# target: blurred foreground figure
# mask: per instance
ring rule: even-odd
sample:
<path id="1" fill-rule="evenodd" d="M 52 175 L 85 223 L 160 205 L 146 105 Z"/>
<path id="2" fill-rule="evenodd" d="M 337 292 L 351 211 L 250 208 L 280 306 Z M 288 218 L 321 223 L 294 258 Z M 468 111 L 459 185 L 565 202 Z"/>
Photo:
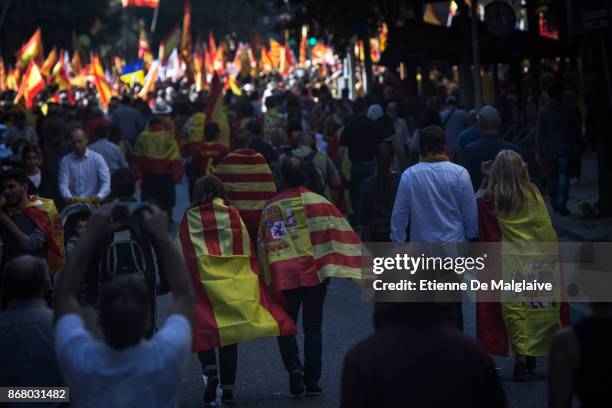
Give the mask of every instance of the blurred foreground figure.
<path id="1" fill-rule="evenodd" d="M 463 407 L 467 408 L 490 407 L 502 408 L 506 406 L 504 391 L 491 359 L 476 341 L 460 334 L 447 319 L 455 305 L 443 303 L 376 303 L 374 317 L 375 333 L 353 347 L 345 357 L 342 380 L 341 408 L 390 407 Z"/>
<path id="2" fill-rule="evenodd" d="M 23 255 L 14 259 L 7 264 L 2 275 L 2 293 L 8 300 L 8 309 L 0 314 L 0 384 L 4 387 L 61 387 L 64 383 L 58 367 L 53 347 L 53 313 L 44 300 L 50 289 L 50 280 L 45 262 L 40 258 L 29 255 Z"/>
<path id="3" fill-rule="evenodd" d="M 58 362 L 67 384 L 71 389 L 71 404 L 78 407 L 109 407 L 132 406 L 161 407 L 177 406 L 181 375 L 191 352 L 193 315 L 193 293 L 185 265 L 168 234 L 168 217 L 156 207 L 147 206 L 142 213 L 143 222 L 158 249 L 161 268 L 166 272 L 174 299 L 170 314 L 160 330 L 149 341 L 143 338 L 149 329 L 151 308 L 144 283 L 128 276 L 123 279 L 116 278 L 103 286 L 99 301 L 99 322 L 105 338 L 103 342 L 94 339 L 84 326 L 79 303 L 77 298 L 82 278 L 94 250 L 112 229 L 111 218 L 117 202 L 113 202 L 102 207 L 91 215 L 86 229 L 63 270 L 56 289 L 55 330 L 55 348 Z"/>

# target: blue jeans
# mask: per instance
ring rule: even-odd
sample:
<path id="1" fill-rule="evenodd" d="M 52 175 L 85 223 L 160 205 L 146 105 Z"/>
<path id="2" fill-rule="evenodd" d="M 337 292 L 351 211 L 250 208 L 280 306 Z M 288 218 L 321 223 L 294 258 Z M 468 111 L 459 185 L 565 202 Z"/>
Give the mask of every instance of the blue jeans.
<path id="1" fill-rule="evenodd" d="M 283 291 L 287 306 L 288 313 L 293 320 L 297 322 L 300 305 L 303 305 L 302 319 L 304 335 L 304 365 L 300 362 L 299 351 L 295 336 L 291 335 L 278 337 L 278 343 L 284 365 L 287 371 L 304 370 L 304 381 L 306 385 L 316 384 L 321 376 L 322 338 L 321 328 L 322 324 L 323 307 L 327 289 L 327 283 L 312 287 L 300 287 L 295 289 Z"/>
<path id="2" fill-rule="evenodd" d="M 569 146 L 564 144 L 547 144 L 545 147 L 545 155 L 546 161 L 549 167 L 549 173 L 547 179 L 547 187 L 552 206 L 555 210 L 566 208 L 569 191 L 569 176 L 568 171 L 570 152 Z"/>

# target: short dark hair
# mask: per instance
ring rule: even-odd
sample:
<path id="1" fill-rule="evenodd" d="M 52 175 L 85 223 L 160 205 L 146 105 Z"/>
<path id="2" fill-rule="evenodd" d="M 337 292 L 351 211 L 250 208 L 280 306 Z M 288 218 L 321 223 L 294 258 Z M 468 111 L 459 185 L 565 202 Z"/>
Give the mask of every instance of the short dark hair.
<path id="1" fill-rule="evenodd" d="M 44 298 L 50 287 L 50 281 L 47 266 L 43 259 L 29 255 L 22 255 L 11 260 L 6 264 L 2 276 L 2 290 L 10 299 L 23 299 Z"/>
<path id="2" fill-rule="evenodd" d="M 446 139 L 446 135 L 443 129 L 439 126 L 433 125 L 420 130 L 420 137 L 419 146 L 420 154 L 423 156 L 430 153 L 439 153 L 445 150 Z"/>
<path id="3" fill-rule="evenodd" d="M 13 180 L 20 184 L 28 184 L 28 179 L 23 170 L 18 168 L 12 168 L 4 171 L 0 177 L 0 183 L 4 183 L 8 181 Z"/>
<path id="4" fill-rule="evenodd" d="M 24 146 L 22 150 L 22 158 L 25 160 L 26 155 L 33 152 L 34 153 L 39 157 L 40 157 L 40 152 L 37 146 L 35 145 L 27 144 L 29 145 Z"/>
<path id="5" fill-rule="evenodd" d="M 204 135 L 207 140 L 214 140 L 218 139 L 220 131 L 220 129 L 219 125 L 215 122 L 210 122 L 205 124 L 204 129 Z"/>
<path id="6" fill-rule="evenodd" d="M 249 147 L 251 143 L 252 138 L 250 132 L 249 132 L 245 129 L 239 129 L 234 139 L 235 145 L 236 148 L 241 149 L 245 149 Z"/>
<path id="7" fill-rule="evenodd" d="M 250 120 L 252 121 L 249 121 L 246 128 L 251 134 L 257 136 L 261 136 L 262 132 L 262 127 L 258 121 L 254 120 Z"/>
<path id="8" fill-rule="evenodd" d="M 121 168 L 114 171 L 111 176 L 111 195 L 116 198 L 123 197 L 130 197 L 135 194 L 136 186 L 136 178 L 134 173 L 128 168 Z"/>
<path id="9" fill-rule="evenodd" d="M 99 124 L 95 127 L 95 131 L 96 139 L 99 139 L 108 138 L 109 134 L 109 125 L 107 124 Z"/>
<path id="10" fill-rule="evenodd" d="M 116 277 L 102 286 L 98 304 L 99 310 L 99 322 L 107 343 L 115 349 L 122 349 L 138 343 L 150 328 L 151 313 L 150 300 L 150 295 L 144 281 L 129 275 Z"/>
<path id="11" fill-rule="evenodd" d="M 289 157 L 282 161 L 281 172 L 283 180 L 286 185 L 291 188 L 295 188 L 301 186 L 303 186 L 306 181 L 307 175 L 307 170 L 306 165 L 303 159 L 296 157 Z"/>

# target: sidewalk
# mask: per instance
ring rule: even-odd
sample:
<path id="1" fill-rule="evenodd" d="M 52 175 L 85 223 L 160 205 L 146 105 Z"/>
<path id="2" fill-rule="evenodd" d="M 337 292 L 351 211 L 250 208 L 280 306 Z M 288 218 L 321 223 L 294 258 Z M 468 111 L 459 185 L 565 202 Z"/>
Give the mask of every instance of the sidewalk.
<path id="1" fill-rule="evenodd" d="M 575 185 L 570 185 L 568 208 L 571 214 L 565 217 L 549 209 L 553 224 L 558 233 L 563 236 L 572 240 L 597 242 L 608 241 L 612 241 L 612 218 L 585 217 L 583 214 L 583 207 L 587 204 L 591 206 L 598 201 L 598 194 L 597 153 L 593 151 L 588 151 L 583 155 L 582 166 L 582 175 L 579 183 Z"/>

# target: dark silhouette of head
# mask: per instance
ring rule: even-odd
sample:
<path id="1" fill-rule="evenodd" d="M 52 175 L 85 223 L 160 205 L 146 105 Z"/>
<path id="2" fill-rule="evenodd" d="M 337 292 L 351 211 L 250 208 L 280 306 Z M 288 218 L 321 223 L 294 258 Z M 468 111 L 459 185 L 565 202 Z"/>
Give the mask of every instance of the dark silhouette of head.
<path id="1" fill-rule="evenodd" d="M 33 299 L 41 299 L 46 296 L 50 288 L 50 280 L 46 264 L 43 259 L 29 255 L 22 255 L 11 260 L 6 265 L 2 275 L 2 291 L 9 301 Z"/>
<path id="2" fill-rule="evenodd" d="M 434 154 L 444 152 L 446 141 L 446 136 L 443 129 L 438 126 L 429 126 L 421 130 L 420 135 L 419 149 L 421 156 L 425 156 L 429 154 Z"/>
<path id="3" fill-rule="evenodd" d="M 218 140 L 220 134 L 220 130 L 219 125 L 215 122 L 210 122 L 205 124 L 204 129 L 204 135 L 206 139 L 210 141 L 214 141 Z"/>
<path id="4" fill-rule="evenodd" d="M 306 165 L 303 159 L 295 157 L 290 157 L 283 160 L 281 168 L 281 172 L 283 180 L 286 186 L 290 188 L 296 188 L 304 185 L 306 181 L 307 175 L 307 170 Z"/>
<path id="5" fill-rule="evenodd" d="M 121 199 L 126 198 L 131 198 L 134 196 L 136 188 L 136 178 L 134 173 L 130 169 L 126 168 L 121 168 L 114 171 L 111 176 L 111 196 L 117 198 Z"/>
<path id="6" fill-rule="evenodd" d="M 98 304 L 99 310 L 99 322 L 105 337 L 106 342 L 115 349 L 121 349 L 138 344 L 150 329 L 151 317 L 150 295 L 144 281 L 129 275 L 116 277 L 103 285 Z"/>

